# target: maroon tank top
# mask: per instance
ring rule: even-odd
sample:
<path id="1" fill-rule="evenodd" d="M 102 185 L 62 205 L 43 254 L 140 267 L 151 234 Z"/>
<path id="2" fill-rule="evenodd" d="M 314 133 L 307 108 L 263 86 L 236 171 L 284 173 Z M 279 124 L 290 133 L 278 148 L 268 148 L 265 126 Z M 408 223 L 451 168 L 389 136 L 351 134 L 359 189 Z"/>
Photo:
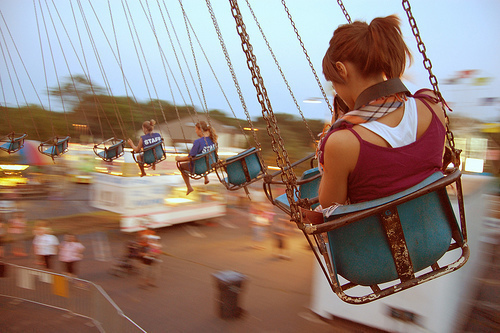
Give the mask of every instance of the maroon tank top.
<path id="1" fill-rule="evenodd" d="M 442 164 L 442 157 L 446 130 L 432 109 L 424 102 L 432 113 L 432 119 L 429 126 L 421 137 L 411 144 L 397 148 L 377 146 L 362 139 L 356 131 L 352 129 L 353 124 L 346 124 L 340 128 L 332 131 L 329 135 L 337 130 L 346 129 L 352 132 L 357 138 L 360 143 L 360 150 L 358 160 L 355 168 L 348 178 L 348 191 L 347 195 L 351 203 L 367 201 L 391 195 L 399 192 L 417 184 L 435 172 L 441 170 Z"/>

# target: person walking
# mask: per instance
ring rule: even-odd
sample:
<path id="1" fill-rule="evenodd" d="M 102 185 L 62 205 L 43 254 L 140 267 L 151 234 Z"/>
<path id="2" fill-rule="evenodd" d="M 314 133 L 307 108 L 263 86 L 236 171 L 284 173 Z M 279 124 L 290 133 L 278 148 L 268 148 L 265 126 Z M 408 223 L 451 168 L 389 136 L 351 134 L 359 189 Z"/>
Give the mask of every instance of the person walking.
<path id="1" fill-rule="evenodd" d="M 158 274 L 160 259 L 161 250 L 160 237 L 154 234 L 146 235 L 146 243 L 142 247 L 142 260 L 144 267 L 142 274 L 142 280 L 139 286 L 143 288 L 150 286 L 157 287 L 156 280 Z"/>
<path id="2" fill-rule="evenodd" d="M 40 234 L 34 237 L 33 243 L 35 255 L 39 256 L 43 259 L 42 264 L 45 268 L 50 269 L 52 268 L 51 262 L 53 256 L 57 255 L 58 249 L 59 241 L 56 236 L 52 235 L 51 228 L 45 227 L 40 229 Z"/>
<path id="3" fill-rule="evenodd" d="M 9 221 L 9 226 L 8 231 L 11 235 L 12 243 L 12 249 L 11 251 L 14 256 L 20 256 L 24 257 L 27 256 L 26 251 L 24 245 L 24 237 L 26 230 L 26 220 L 23 212 L 19 211 L 14 213 L 14 217 Z"/>
<path id="4" fill-rule="evenodd" d="M 78 240 L 75 235 L 71 234 L 66 234 L 64 240 L 59 247 L 59 260 L 63 265 L 63 272 L 67 273 L 70 277 L 76 277 L 76 267 L 77 263 L 83 259 L 83 254 L 85 247 Z"/>

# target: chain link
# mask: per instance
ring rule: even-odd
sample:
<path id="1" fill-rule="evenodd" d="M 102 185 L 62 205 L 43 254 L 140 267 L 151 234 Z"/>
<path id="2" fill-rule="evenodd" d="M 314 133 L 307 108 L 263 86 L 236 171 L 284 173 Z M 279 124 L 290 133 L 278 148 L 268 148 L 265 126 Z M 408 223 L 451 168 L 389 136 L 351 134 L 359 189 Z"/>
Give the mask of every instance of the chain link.
<path id="1" fill-rule="evenodd" d="M 433 88 L 434 93 L 438 98 L 440 100 L 446 121 L 446 134 L 449 145 L 451 149 L 455 156 L 454 163 L 457 167 L 459 165 L 460 161 L 459 155 L 460 151 L 455 148 L 454 137 L 452 133 L 449 128 L 449 119 L 446 110 L 447 107 L 450 110 L 441 93 L 438 86 L 438 81 L 436 77 L 432 71 L 432 64 L 430 60 L 426 54 L 426 48 L 422 40 L 417 26 L 416 21 L 412 13 L 410 4 L 408 0 L 403 0 L 402 3 L 404 9 L 407 15 L 410 26 L 413 34 L 417 42 L 417 46 L 419 51 L 423 57 L 423 64 L 425 68 L 429 74 L 429 80 Z"/>
<path id="2" fill-rule="evenodd" d="M 350 24 L 352 23 L 351 18 L 346 9 L 342 1 L 343 0 L 337 0 L 337 2 L 341 9 L 348 23 Z"/>
<path id="3" fill-rule="evenodd" d="M 334 110 L 329 100 L 325 91 L 324 90 L 320 80 L 315 69 L 308 53 L 303 42 L 293 19 L 286 4 L 285 0 L 282 0 L 281 2 L 290 21 L 297 38 L 300 44 L 308 62 L 312 72 L 322 93 L 322 95 L 326 103 L 326 104 L 330 111 L 332 116 L 334 114 Z"/>
<path id="4" fill-rule="evenodd" d="M 240 86 L 225 43 L 212 6 L 210 0 L 206 0 L 206 4 L 213 22 L 216 32 L 230 72 L 238 94 L 242 107 L 247 118 L 248 123 L 250 127 L 256 147 L 260 155 L 261 146 L 260 142 L 257 137 L 257 132 L 254 126 L 249 112 Z M 267 167 L 263 158 L 260 158 L 264 170 L 267 170 Z M 244 131 L 240 126 L 241 131 L 245 134 Z"/>
<path id="5" fill-rule="evenodd" d="M 246 0 L 247 5 L 258 28 L 269 51 L 273 59 L 278 70 L 279 71 L 286 86 L 302 119 L 314 145 L 316 145 L 316 138 L 312 132 L 298 103 L 293 92 L 277 59 L 273 51 L 255 14 L 250 4 L 249 0 Z"/>
<path id="6" fill-rule="evenodd" d="M 286 186 L 286 192 L 287 198 L 290 204 L 291 216 L 291 220 L 296 222 L 300 221 L 300 213 L 297 202 L 293 199 L 298 195 L 297 182 L 297 178 L 291 166 L 287 151 L 286 151 L 275 116 L 272 110 L 272 108 L 257 62 L 256 57 L 253 52 L 253 48 L 250 43 L 248 34 L 238 5 L 237 0 L 229 0 L 231 7 L 231 11 L 236 23 L 236 28 L 241 40 L 243 50 L 247 59 L 247 64 L 252 76 L 252 81 L 257 93 L 257 98 L 261 106 L 263 117 L 267 124 L 267 131 L 272 140 L 272 148 L 276 156 L 276 161 L 281 171 L 281 179 Z"/>

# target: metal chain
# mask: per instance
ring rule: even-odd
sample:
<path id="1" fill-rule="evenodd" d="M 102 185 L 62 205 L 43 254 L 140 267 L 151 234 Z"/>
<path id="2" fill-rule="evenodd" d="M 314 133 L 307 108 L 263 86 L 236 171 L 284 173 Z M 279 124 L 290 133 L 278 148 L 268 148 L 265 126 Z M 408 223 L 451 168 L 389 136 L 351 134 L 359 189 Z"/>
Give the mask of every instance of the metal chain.
<path id="1" fill-rule="evenodd" d="M 420 36 L 419 30 L 417 26 L 416 21 L 412 14 L 410 4 L 408 0 L 403 0 L 402 3 L 404 9 L 407 15 L 412 32 L 417 42 L 417 46 L 419 51 L 423 57 L 423 63 L 425 68 L 429 74 L 429 80 L 433 88 L 435 94 L 441 102 L 445 118 L 446 132 L 448 142 L 451 149 L 454 154 L 460 154 L 459 150 L 455 149 L 454 137 L 452 133 L 449 128 L 449 119 L 446 111 L 446 107 L 451 111 L 444 99 L 439 89 L 438 85 L 438 81 L 436 77 L 432 71 L 432 65 L 430 60 L 426 54 L 426 48 Z M 460 159 L 453 161 L 459 164 Z"/>
<path id="2" fill-rule="evenodd" d="M 206 0 L 206 4 L 208 9 L 221 46 L 223 52 L 230 72 L 234 83 L 244 112 L 251 130 L 256 147 L 259 152 L 261 151 L 261 145 L 258 139 L 256 129 L 255 129 L 249 112 L 240 86 L 233 66 L 224 40 L 214 12 L 210 0 Z M 260 159 L 263 164 L 264 170 L 267 170 L 264 159 L 262 158 Z M 245 136 L 245 139 L 247 137 L 240 125 L 240 129 Z M 233 111 L 233 115 L 236 117 Z"/>
<path id="3" fill-rule="evenodd" d="M 346 9 L 342 1 L 343 0 L 337 0 L 337 2 L 341 9 L 348 23 L 350 24 L 352 23 L 351 18 Z"/>
<path id="4" fill-rule="evenodd" d="M 312 72 L 322 93 L 324 99 L 332 115 L 334 114 L 334 110 L 331 104 L 330 103 L 325 91 L 324 90 L 316 71 L 310 58 L 296 26 L 287 6 L 285 0 L 281 0 L 282 3 L 293 28 L 297 38 L 300 44 L 308 62 Z"/>
<path id="5" fill-rule="evenodd" d="M 310 128 L 304 115 L 292 90 L 278 61 L 262 28 L 248 0 L 246 0 L 247 5 L 259 30 L 268 49 L 274 61 L 277 68 L 280 73 L 285 84 L 289 92 L 290 96 L 291 96 L 305 126 L 309 134 L 314 145 L 317 145 L 315 136 Z M 309 64 L 312 66 L 312 63 Z"/>
<path id="6" fill-rule="evenodd" d="M 276 161 L 281 170 L 281 178 L 286 187 L 285 191 L 289 202 L 291 211 L 290 216 L 292 221 L 300 222 L 300 213 L 297 202 L 294 199 L 296 194 L 298 194 L 297 183 L 297 178 L 293 171 L 283 140 L 281 137 L 279 128 L 274 114 L 271 105 L 259 68 L 257 64 L 256 57 L 253 53 L 253 48 L 249 40 L 249 36 L 246 30 L 239 7 L 236 0 L 229 0 L 231 7 L 232 14 L 236 23 L 236 28 L 242 43 L 241 45 L 247 59 L 247 64 L 252 76 L 252 81 L 257 93 L 257 98 L 262 108 L 262 114 L 267 123 L 267 131 L 272 140 L 272 148 L 276 155 Z"/>

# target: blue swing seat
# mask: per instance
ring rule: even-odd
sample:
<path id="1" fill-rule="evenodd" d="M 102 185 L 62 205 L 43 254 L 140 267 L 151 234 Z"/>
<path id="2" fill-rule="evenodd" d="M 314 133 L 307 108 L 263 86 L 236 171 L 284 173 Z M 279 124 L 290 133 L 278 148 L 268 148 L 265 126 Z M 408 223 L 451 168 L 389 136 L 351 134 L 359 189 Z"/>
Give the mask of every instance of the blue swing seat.
<path id="1" fill-rule="evenodd" d="M 24 141 L 27 136 L 27 134 L 23 134 L 19 136 L 18 136 L 13 132 L 0 139 L 0 150 L 2 150 L 10 154 L 19 151 L 24 145 Z"/>
<path id="2" fill-rule="evenodd" d="M 195 179 L 199 179 L 207 175 L 213 171 L 218 160 L 217 147 L 207 152 L 203 153 L 197 155 L 191 159 L 191 172 L 186 172 L 188 171 L 183 170 L 184 173 L 188 174 L 190 178 Z M 182 162 L 178 162 L 179 165 Z"/>
<path id="3" fill-rule="evenodd" d="M 68 136 L 63 138 L 55 137 L 44 142 L 40 144 L 38 148 L 39 152 L 45 155 L 49 156 L 53 159 L 60 156 L 68 151 L 69 145 L 69 141 L 70 137 Z"/>
<path id="4" fill-rule="evenodd" d="M 318 195 L 319 185 L 321 181 L 321 175 L 319 171 L 318 167 L 317 167 L 304 171 L 301 177 L 298 182 L 298 187 L 299 189 L 298 194 L 299 195 L 295 194 L 295 201 L 298 201 L 300 199 L 307 199 L 311 204 L 310 208 L 313 209 L 318 205 Z M 274 204 L 283 211 L 288 214 L 290 214 L 290 204 L 286 194 L 282 194 L 272 201 Z"/>
<path id="5" fill-rule="evenodd" d="M 153 145 L 144 149 L 140 153 L 132 152 L 133 157 L 136 163 L 141 164 L 145 166 L 151 166 L 160 162 L 166 159 L 166 154 L 163 145 L 163 137 L 161 140 Z M 138 156 L 143 156 L 140 158 L 136 157 Z"/>
<path id="6" fill-rule="evenodd" d="M 372 201 L 338 207 L 328 216 L 315 212 L 301 211 L 306 233 L 314 235 L 319 243 L 326 239 L 328 243 L 321 246 L 330 271 L 332 288 L 342 300 L 354 304 L 363 304 L 424 282 L 453 271 L 463 266 L 469 257 L 469 251 L 465 236 L 465 217 L 461 217 L 462 223 L 460 227 L 453 211 L 446 188 L 451 183 L 460 181 L 460 172 L 457 168 L 453 173 L 445 177 L 441 172 L 436 172 L 420 183 L 402 192 Z M 459 248 L 463 250 L 458 259 L 441 267 L 438 263 L 445 253 Z M 359 296 L 346 295 L 344 291 L 355 286 L 369 286 L 373 291 L 367 295 Z M 343 277 L 349 282 L 341 286 L 339 276 Z M 377 285 L 392 282 L 390 286 L 382 289 Z M 321 221 L 315 220 L 318 213 L 321 217 Z M 316 237 L 326 233 L 327 237 Z"/>
<path id="7" fill-rule="evenodd" d="M 260 179 L 264 175 L 263 166 L 260 159 L 259 151 L 256 147 L 252 147 L 236 155 L 226 159 L 224 162 L 220 161 L 216 166 L 216 172 L 220 181 L 229 190 L 236 190 L 246 186 Z"/>
<path id="8" fill-rule="evenodd" d="M 94 150 L 95 154 L 106 162 L 110 162 L 124 155 L 124 140 L 114 139 L 116 138 L 112 138 L 94 146 Z"/>

